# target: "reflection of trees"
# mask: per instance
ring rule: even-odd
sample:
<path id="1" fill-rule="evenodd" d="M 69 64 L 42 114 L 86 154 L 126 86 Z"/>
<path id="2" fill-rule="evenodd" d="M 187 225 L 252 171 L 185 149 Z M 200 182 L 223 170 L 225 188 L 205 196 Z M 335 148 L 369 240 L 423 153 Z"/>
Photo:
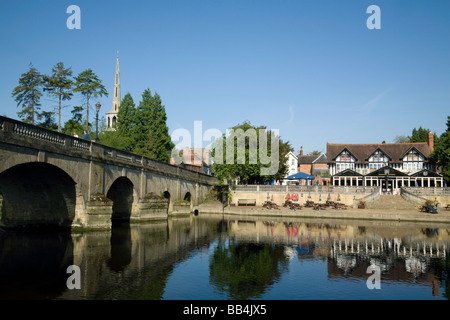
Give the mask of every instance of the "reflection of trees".
<path id="1" fill-rule="evenodd" d="M 229 297 L 233 299 L 240 299 L 259 298 L 271 284 L 272 285 L 278 281 L 282 272 L 286 270 L 288 261 L 284 253 L 284 247 L 250 243 L 241 244 L 231 241 L 228 243 L 220 242 L 214 252 L 210 259 L 210 281 L 219 291 L 228 293 Z"/>

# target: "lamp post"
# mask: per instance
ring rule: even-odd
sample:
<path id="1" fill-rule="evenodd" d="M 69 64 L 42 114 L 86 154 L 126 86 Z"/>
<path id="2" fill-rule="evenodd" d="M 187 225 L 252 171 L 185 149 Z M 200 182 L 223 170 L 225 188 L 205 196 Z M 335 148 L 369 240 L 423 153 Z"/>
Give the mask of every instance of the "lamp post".
<path id="1" fill-rule="evenodd" d="M 95 142 L 99 142 L 98 133 L 98 114 L 100 110 L 101 106 L 100 102 L 97 102 L 96 107 L 96 131 Z"/>

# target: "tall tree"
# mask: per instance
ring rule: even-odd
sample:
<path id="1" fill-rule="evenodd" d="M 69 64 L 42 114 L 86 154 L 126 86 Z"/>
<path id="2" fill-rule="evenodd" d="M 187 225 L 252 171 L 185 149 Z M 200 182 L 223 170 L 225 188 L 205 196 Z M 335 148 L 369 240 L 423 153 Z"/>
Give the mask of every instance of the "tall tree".
<path id="1" fill-rule="evenodd" d="M 160 96 L 156 93 L 153 97 L 149 88 L 142 93 L 142 98 L 135 112 L 135 124 L 131 130 L 133 147 L 132 152 L 154 159 L 165 162 L 169 162 L 172 149 L 173 149 L 174 145 L 168 132 L 168 128 L 166 123 L 167 117 L 165 110 L 165 106 L 162 104 Z"/>
<path id="2" fill-rule="evenodd" d="M 165 108 L 157 92 L 153 97 L 154 105 L 153 114 L 153 120 L 151 124 L 151 129 L 149 133 L 149 145 L 151 149 L 153 149 L 156 155 L 155 159 L 164 162 L 169 162 L 171 156 L 171 152 L 175 145 L 173 143 L 169 134 L 169 129 L 167 125 L 167 116 Z"/>
<path id="3" fill-rule="evenodd" d="M 75 87 L 73 91 L 81 93 L 86 99 L 86 117 L 85 130 L 88 131 L 89 129 L 89 101 L 91 97 L 102 97 L 103 95 L 108 96 L 108 92 L 102 84 L 102 81 L 98 77 L 91 69 L 87 69 L 79 74 L 75 79 Z"/>
<path id="4" fill-rule="evenodd" d="M 61 116 L 62 100 L 70 100 L 73 95 L 72 91 L 73 81 L 69 78 L 72 76 L 72 72 L 71 68 L 64 68 L 63 62 L 58 62 L 52 69 L 52 74 L 49 76 L 44 76 L 44 80 L 45 84 L 44 91 L 48 91 L 52 95 L 56 96 L 58 100 L 58 132 L 61 132 Z"/>
<path id="5" fill-rule="evenodd" d="M 43 76 L 35 69 L 30 62 L 30 67 L 29 71 L 21 75 L 18 86 L 13 89 L 12 96 L 14 97 L 18 107 L 22 105 L 22 110 L 18 112 L 18 116 L 22 119 L 27 123 L 35 124 L 35 117 L 39 115 L 38 111 L 41 104 L 39 102 L 42 95 Z"/>
<path id="6" fill-rule="evenodd" d="M 274 179 L 279 180 L 285 176 L 288 168 L 286 164 L 287 156 L 289 152 L 294 150 L 289 142 L 284 142 L 273 132 L 267 130 L 265 126 L 256 127 L 247 122 L 231 127 L 230 133 L 227 137 L 224 133 L 222 138 L 217 139 L 213 144 L 212 156 L 214 159 L 214 163 L 211 168 L 215 175 L 222 183 L 223 179 L 232 180 L 239 178 L 241 182 L 246 181 L 250 183 L 260 183 L 265 181 Z M 273 167 L 277 168 L 276 172 L 269 174 L 264 174 L 262 168 Z M 259 145 L 261 133 L 267 137 L 267 146 Z M 270 158 L 270 162 L 268 165 L 265 159 L 260 159 L 262 155 Z M 274 150 L 276 145 L 272 144 L 278 139 L 278 149 Z M 278 163 L 272 163 L 272 160 Z"/>
<path id="7" fill-rule="evenodd" d="M 120 137 L 122 137 L 124 141 L 124 151 L 132 151 L 134 147 L 133 140 L 131 134 L 133 131 L 133 127 L 137 124 L 136 113 L 136 108 L 132 97 L 130 93 L 127 93 L 122 100 L 118 111 L 116 129 Z"/>
<path id="8" fill-rule="evenodd" d="M 136 117 L 135 119 L 136 110 L 134 102 L 130 93 L 127 93 L 121 101 L 117 116 L 117 122 L 115 126 L 116 130 L 107 130 L 101 131 L 99 137 L 102 144 L 118 149 L 126 151 L 132 151 L 134 146 L 134 142 L 133 137 L 131 134 L 136 123 Z"/>
<path id="9" fill-rule="evenodd" d="M 414 128 L 410 137 L 409 138 L 409 142 L 427 142 L 428 140 L 428 136 L 429 132 L 432 132 L 428 129 L 424 129 L 426 128 L 419 127 L 419 129 Z M 437 140 L 437 136 L 438 135 L 434 134 L 434 140 Z"/>
<path id="10" fill-rule="evenodd" d="M 37 125 L 43 128 L 53 130 L 57 130 L 58 128 L 58 126 L 55 121 L 53 117 L 54 117 L 54 113 L 52 112 L 48 112 L 44 111 L 40 114 L 40 118 L 44 120 L 40 121 Z"/>
<path id="11" fill-rule="evenodd" d="M 442 170 L 442 174 L 447 183 L 450 183 L 450 116 L 448 116 L 447 121 L 447 127 L 446 131 L 442 133 L 434 147 L 434 152 L 429 156 L 436 166 Z"/>
<path id="12" fill-rule="evenodd" d="M 83 113 L 83 107 L 81 106 L 75 106 L 71 112 L 72 114 L 72 118 L 67 121 L 61 131 L 65 134 L 71 135 L 75 133 L 80 137 L 82 136 L 83 130 L 82 117 L 83 119 L 82 111 Z"/>

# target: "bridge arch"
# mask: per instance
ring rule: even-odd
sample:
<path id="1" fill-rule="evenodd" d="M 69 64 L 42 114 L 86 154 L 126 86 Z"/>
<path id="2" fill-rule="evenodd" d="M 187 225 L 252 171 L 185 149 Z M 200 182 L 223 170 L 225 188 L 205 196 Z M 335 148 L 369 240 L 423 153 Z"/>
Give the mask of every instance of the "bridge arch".
<path id="1" fill-rule="evenodd" d="M 3 196 L 1 224 L 6 227 L 11 227 L 37 225 L 71 226 L 75 218 L 75 213 L 77 197 L 76 183 L 71 176 L 57 166 L 46 163 L 38 162 L 30 162 L 13 166 L 0 173 L 0 192 Z"/>
<path id="2" fill-rule="evenodd" d="M 136 195 L 133 183 L 129 178 L 123 176 L 116 179 L 111 185 L 108 191 L 106 196 L 113 201 L 112 214 L 111 221 L 129 221 L 132 213 L 133 204 L 136 203 L 135 199 Z"/>
<path id="3" fill-rule="evenodd" d="M 189 209 L 192 210 L 193 208 L 193 202 L 192 193 L 189 191 L 187 191 L 184 196 L 183 200 L 189 202 Z"/>

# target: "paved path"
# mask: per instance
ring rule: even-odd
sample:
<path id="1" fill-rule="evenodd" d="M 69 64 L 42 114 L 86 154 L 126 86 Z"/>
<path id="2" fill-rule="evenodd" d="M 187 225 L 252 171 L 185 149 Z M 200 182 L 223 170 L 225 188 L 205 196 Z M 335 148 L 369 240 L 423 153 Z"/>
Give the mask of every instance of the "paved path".
<path id="1" fill-rule="evenodd" d="M 438 208 L 438 214 L 425 213 L 418 210 L 398 210 L 364 209 L 355 209 L 351 208 L 343 210 L 332 209 L 320 210 L 314 210 L 311 208 L 303 208 L 300 210 L 291 210 L 287 208 L 273 209 L 266 209 L 259 206 L 249 207 L 227 207 L 223 209 L 221 205 L 206 204 L 208 205 L 201 205 L 196 208 L 199 212 L 212 213 L 222 213 L 243 215 L 262 216 L 293 217 L 335 218 L 352 219 L 386 220 L 403 221 L 428 222 L 439 222 L 450 223 L 450 212 L 442 208 Z"/>

